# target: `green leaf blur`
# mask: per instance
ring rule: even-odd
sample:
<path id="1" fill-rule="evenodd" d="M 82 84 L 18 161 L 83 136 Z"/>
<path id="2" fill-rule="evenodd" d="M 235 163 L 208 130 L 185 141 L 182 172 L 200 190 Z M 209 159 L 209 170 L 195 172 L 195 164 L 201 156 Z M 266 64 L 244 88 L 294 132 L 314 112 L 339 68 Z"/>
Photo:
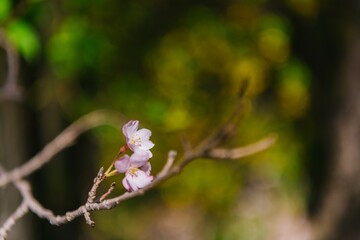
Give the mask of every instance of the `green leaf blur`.
<path id="1" fill-rule="evenodd" d="M 19 20 L 17 21 L 12 22 L 7 26 L 6 31 L 7 37 L 9 38 L 18 49 L 18 50 L 25 58 L 29 60 L 35 57 L 39 50 L 40 46 L 38 36 L 32 26 L 28 24 L 28 23 L 24 21 Z"/>
<path id="2" fill-rule="evenodd" d="M 0 1 L 0 21 L 4 20 L 8 15 L 10 13 L 11 5 L 10 0 L 2 0 L 4 1 Z"/>

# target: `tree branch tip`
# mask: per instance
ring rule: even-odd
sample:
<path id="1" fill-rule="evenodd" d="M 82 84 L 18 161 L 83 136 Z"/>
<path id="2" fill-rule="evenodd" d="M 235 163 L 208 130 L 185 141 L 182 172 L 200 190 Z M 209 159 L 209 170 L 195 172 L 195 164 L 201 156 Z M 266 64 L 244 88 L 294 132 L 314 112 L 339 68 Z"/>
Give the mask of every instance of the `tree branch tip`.
<path id="1" fill-rule="evenodd" d="M 98 176 L 102 176 L 104 173 L 104 167 L 101 167 L 99 170 L 98 174 L 96 175 Z"/>
<path id="2" fill-rule="evenodd" d="M 271 145 L 275 144 L 275 143 L 278 139 L 279 137 L 277 133 L 274 133 L 270 134 L 268 137 L 267 136 L 265 140 L 268 140 Z"/>
<path id="3" fill-rule="evenodd" d="M 98 172 L 96 176 L 93 181 L 94 184 L 103 179 L 104 177 L 104 169 L 105 168 L 101 167 Z"/>
<path id="4" fill-rule="evenodd" d="M 84 211 L 84 216 L 86 223 L 92 227 L 92 228 L 95 227 L 95 222 L 91 219 L 90 214 L 87 210 L 85 213 Z"/>
<path id="5" fill-rule="evenodd" d="M 168 153 L 168 157 L 171 158 L 175 158 L 177 154 L 177 151 L 173 150 L 170 150 Z"/>
<path id="6" fill-rule="evenodd" d="M 113 191 L 115 189 L 116 183 L 114 182 L 112 182 L 108 190 L 100 197 L 99 202 L 103 202 Z"/>

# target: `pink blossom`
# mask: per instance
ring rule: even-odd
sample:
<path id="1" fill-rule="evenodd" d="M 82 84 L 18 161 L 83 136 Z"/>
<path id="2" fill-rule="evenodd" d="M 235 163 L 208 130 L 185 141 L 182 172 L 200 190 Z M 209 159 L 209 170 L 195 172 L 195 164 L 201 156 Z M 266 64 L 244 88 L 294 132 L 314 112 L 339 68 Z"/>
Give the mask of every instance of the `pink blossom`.
<path id="1" fill-rule="evenodd" d="M 154 145 L 154 143 L 150 140 L 149 140 L 151 135 L 151 131 L 148 129 L 143 128 L 138 130 L 139 125 L 139 121 L 135 120 L 131 120 L 123 126 L 122 130 L 126 140 L 128 146 L 132 151 L 136 152 L 137 150 L 146 151 L 150 150 Z"/>
<path id="2" fill-rule="evenodd" d="M 143 188 L 152 182 L 153 178 L 154 177 L 147 174 L 147 173 L 139 169 L 140 168 L 129 168 L 126 172 L 125 177 L 122 182 L 123 186 L 129 191 L 136 191 L 141 188 Z"/>
<path id="3" fill-rule="evenodd" d="M 117 171 L 121 173 L 125 173 L 125 177 L 122 182 L 123 186 L 129 191 L 135 191 L 148 185 L 153 180 L 153 176 L 150 176 L 151 168 L 151 164 L 148 162 L 149 158 L 150 151 L 145 151 L 141 152 L 138 151 L 132 154 L 132 156 L 126 155 L 123 156 L 114 163 L 115 167 Z"/>

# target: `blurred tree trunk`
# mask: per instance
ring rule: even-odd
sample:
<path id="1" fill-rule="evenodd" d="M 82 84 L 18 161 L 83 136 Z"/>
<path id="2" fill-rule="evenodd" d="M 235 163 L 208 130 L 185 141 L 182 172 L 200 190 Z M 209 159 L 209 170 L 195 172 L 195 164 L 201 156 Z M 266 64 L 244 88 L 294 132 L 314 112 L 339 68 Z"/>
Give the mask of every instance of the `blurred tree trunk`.
<path id="1" fill-rule="evenodd" d="M 323 199 L 323 203 L 315 223 L 316 239 L 323 240 L 355 240 L 360 239 L 360 30 L 357 29 L 355 35 L 352 31 L 351 37 L 345 57 L 345 62 L 342 73 L 338 81 L 339 111 L 333 126 L 334 132 L 331 140 L 333 144 L 332 154 L 333 164 L 330 173 L 330 178 Z"/>
<path id="2" fill-rule="evenodd" d="M 314 240 L 360 240 L 360 18 L 360 2 L 354 0 L 344 1 L 342 5 L 336 0 L 320 1 L 318 17 L 310 20 L 302 18 L 294 14 L 290 17 L 296 29 L 294 39 L 294 50 L 298 56 L 309 64 L 313 75 L 312 94 L 312 111 L 309 118 L 304 121 L 302 131 L 308 133 L 310 128 L 310 134 L 305 136 L 309 144 L 307 171 L 311 183 L 309 201 L 309 211 L 312 218 L 315 235 Z"/>
<path id="3" fill-rule="evenodd" d="M 24 112 L 21 103 L 11 100 L 0 102 L 0 164 L 7 169 L 11 169 L 19 165 L 24 162 L 25 150 L 25 139 Z M 12 186 L 10 185 L 0 190 L 1 199 L 0 204 L 0 220 L 2 225 L 5 220 L 17 207 L 21 202 L 20 196 L 17 190 Z M 17 223 L 9 234 L 9 239 L 31 239 L 30 228 L 28 224 L 26 224 L 27 218 L 23 218 Z"/>

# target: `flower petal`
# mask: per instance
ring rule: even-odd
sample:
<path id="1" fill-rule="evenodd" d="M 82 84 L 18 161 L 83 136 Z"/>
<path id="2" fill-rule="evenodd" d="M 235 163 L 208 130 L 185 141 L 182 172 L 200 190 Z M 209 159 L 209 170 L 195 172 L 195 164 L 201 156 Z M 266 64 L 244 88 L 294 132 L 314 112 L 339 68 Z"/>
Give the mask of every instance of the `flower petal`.
<path id="1" fill-rule="evenodd" d="M 122 183 L 126 190 L 130 192 L 131 190 L 132 192 L 132 190 L 128 182 L 126 177 L 124 177 L 122 181 Z"/>
<path id="2" fill-rule="evenodd" d="M 126 138 L 127 141 L 132 135 L 134 135 L 136 133 L 139 125 L 139 121 L 135 120 L 132 120 L 130 121 L 124 125 L 122 129 L 123 133 Z"/>
<path id="3" fill-rule="evenodd" d="M 152 182 L 153 178 L 154 177 L 147 174 L 143 171 L 137 168 L 131 168 L 126 172 L 125 177 L 123 180 L 123 184 L 125 188 L 129 191 L 137 191 L 137 190 L 146 186 Z"/>
<path id="4" fill-rule="evenodd" d="M 130 160 L 130 158 L 127 154 L 123 156 L 122 157 L 115 161 L 114 165 L 116 169 L 119 173 L 125 173 L 129 166 Z"/>
<path id="5" fill-rule="evenodd" d="M 151 183 L 152 179 L 153 181 L 153 176 L 151 176 L 147 175 L 144 171 L 140 170 L 138 170 L 136 175 L 137 176 L 132 179 L 135 184 L 138 188 L 142 188 L 146 186 Z"/>
<path id="6" fill-rule="evenodd" d="M 132 191 L 137 191 L 139 189 L 135 181 L 135 179 L 138 177 L 135 175 L 133 175 L 127 172 L 125 175 L 126 181 L 129 186 L 129 190 Z"/>
<path id="7" fill-rule="evenodd" d="M 142 142 L 140 147 L 139 148 L 144 150 L 148 150 L 152 148 L 152 146 L 153 148 L 155 144 L 151 141 L 149 140 L 144 141 Z"/>
<path id="8" fill-rule="evenodd" d="M 130 143 L 132 142 L 127 140 L 127 144 L 130 150 L 132 151 L 136 151 L 137 148 L 138 150 L 138 146 L 134 144 Z"/>
<path id="9" fill-rule="evenodd" d="M 150 162 L 147 162 L 147 163 L 139 168 L 139 169 L 143 171 L 148 175 L 150 175 L 151 170 L 151 166 Z"/>
<path id="10" fill-rule="evenodd" d="M 139 137 L 142 141 L 147 140 L 149 139 L 152 133 L 149 129 L 143 128 L 139 130 L 135 133 L 136 138 L 137 137 Z"/>
<path id="11" fill-rule="evenodd" d="M 140 167 L 147 163 L 149 159 L 152 155 L 153 154 L 149 151 L 147 150 L 145 151 L 137 150 L 131 155 L 130 160 L 130 166 L 135 167 Z"/>

